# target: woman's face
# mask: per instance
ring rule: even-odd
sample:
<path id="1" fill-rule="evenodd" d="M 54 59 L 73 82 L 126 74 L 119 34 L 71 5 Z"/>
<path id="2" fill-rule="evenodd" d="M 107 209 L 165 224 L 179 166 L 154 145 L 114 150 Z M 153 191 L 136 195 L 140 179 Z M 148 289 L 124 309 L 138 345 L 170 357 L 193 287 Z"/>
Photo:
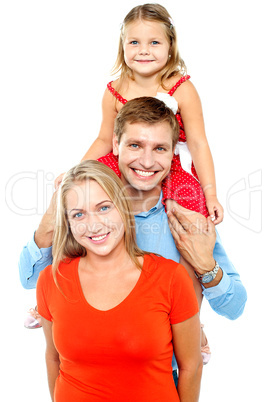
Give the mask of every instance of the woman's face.
<path id="1" fill-rule="evenodd" d="M 84 180 L 86 181 L 76 183 L 68 193 L 66 197 L 66 206 L 68 219 L 72 233 L 76 241 L 86 249 L 88 254 L 93 253 L 100 256 L 106 256 L 116 249 L 120 248 L 124 248 L 124 225 L 121 216 L 111 200 L 105 192 L 97 182 L 93 180 Z"/>

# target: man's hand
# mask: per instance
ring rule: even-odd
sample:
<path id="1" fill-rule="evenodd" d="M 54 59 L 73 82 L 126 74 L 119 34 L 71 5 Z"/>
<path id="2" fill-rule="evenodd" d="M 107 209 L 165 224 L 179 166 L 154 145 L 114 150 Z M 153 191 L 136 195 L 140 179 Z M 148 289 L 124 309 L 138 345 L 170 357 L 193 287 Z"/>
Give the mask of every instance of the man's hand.
<path id="1" fill-rule="evenodd" d="M 198 274 L 202 275 L 212 270 L 215 266 L 215 261 L 213 257 L 213 251 L 216 239 L 215 227 L 210 217 L 206 219 L 203 215 L 196 213 L 189 214 L 182 207 L 177 207 L 167 212 L 169 222 L 169 226 L 177 248 L 186 261 L 190 263 Z"/>
<path id="2" fill-rule="evenodd" d="M 54 184 L 55 190 L 59 190 L 58 189 L 62 181 L 65 174 L 66 173 L 63 173 L 59 175 L 55 180 Z"/>
<path id="3" fill-rule="evenodd" d="M 57 190 L 53 195 L 48 208 L 47 210 L 43 216 L 38 228 L 35 233 L 35 234 L 34 238 L 35 242 L 39 248 L 47 248 L 51 246 L 52 244 L 53 235 L 55 224 L 56 199 L 57 195 Z"/>

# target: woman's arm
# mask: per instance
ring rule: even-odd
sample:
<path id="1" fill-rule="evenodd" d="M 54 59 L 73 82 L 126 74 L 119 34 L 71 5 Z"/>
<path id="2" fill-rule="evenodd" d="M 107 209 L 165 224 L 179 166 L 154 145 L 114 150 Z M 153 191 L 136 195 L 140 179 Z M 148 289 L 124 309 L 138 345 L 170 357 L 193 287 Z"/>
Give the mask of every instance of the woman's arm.
<path id="1" fill-rule="evenodd" d="M 178 324 L 172 324 L 173 343 L 174 351 L 178 366 L 179 372 L 177 391 L 181 402 L 197 402 L 199 399 L 200 386 L 203 362 L 200 350 L 200 327 L 199 314 L 197 314 L 192 317 Z"/>
<path id="2" fill-rule="evenodd" d="M 215 174 L 213 160 L 206 136 L 205 131 L 201 102 L 198 94 L 195 88 L 191 82 L 188 81 L 179 87 L 175 95 L 178 102 L 180 112 L 184 125 L 188 146 L 203 190 L 206 198 L 209 214 L 216 217 L 216 223 L 220 223 L 223 218 L 223 209 L 217 199 Z"/>
<path id="3" fill-rule="evenodd" d="M 52 402 L 53 400 L 54 402 L 54 393 L 55 383 L 57 378 L 59 374 L 59 370 L 60 362 L 59 355 L 56 349 L 53 341 L 52 332 L 52 327 L 53 323 L 47 320 L 42 317 L 42 325 L 46 340 L 46 363 L 47 369 L 48 383 Z"/>
<path id="4" fill-rule="evenodd" d="M 106 155 L 112 151 L 112 142 L 114 127 L 114 122 L 117 112 L 115 106 L 115 99 L 110 92 L 106 89 L 103 96 L 102 103 L 102 123 L 100 129 L 99 135 L 90 147 L 86 153 L 83 157 L 82 160 L 92 159 L 96 160 L 102 156 Z"/>

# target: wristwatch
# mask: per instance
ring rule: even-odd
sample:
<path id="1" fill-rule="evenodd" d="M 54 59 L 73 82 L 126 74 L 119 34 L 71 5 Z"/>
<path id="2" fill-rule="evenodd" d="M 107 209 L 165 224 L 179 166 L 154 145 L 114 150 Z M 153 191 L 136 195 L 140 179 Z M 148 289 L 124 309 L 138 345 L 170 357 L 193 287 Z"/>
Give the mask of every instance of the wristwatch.
<path id="1" fill-rule="evenodd" d="M 195 274 L 199 281 L 203 284 L 207 284 L 211 282 L 216 276 L 219 270 L 219 265 L 217 261 L 216 262 L 215 260 L 216 264 L 213 270 L 205 273 L 206 274 L 199 275 L 195 270 Z"/>

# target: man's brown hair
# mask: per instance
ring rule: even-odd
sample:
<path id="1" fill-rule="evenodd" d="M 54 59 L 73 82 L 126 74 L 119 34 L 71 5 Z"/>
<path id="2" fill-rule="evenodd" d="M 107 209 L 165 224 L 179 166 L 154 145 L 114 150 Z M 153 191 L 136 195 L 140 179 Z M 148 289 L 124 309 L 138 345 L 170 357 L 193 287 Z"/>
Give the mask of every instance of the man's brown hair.
<path id="1" fill-rule="evenodd" d="M 114 131 L 117 137 L 118 144 L 120 143 L 121 137 L 125 131 L 126 124 L 143 123 L 150 125 L 166 122 L 169 124 L 172 132 L 172 148 L 174 148 L 178 140 L 179 134 L 179 125 L 177 120 L 174 114 L 171 109 L 166 106 L 165 103 L 153 97 L 140 97 L 131 100 L 126 103 L 119 112 L 115 120 Z"/>

